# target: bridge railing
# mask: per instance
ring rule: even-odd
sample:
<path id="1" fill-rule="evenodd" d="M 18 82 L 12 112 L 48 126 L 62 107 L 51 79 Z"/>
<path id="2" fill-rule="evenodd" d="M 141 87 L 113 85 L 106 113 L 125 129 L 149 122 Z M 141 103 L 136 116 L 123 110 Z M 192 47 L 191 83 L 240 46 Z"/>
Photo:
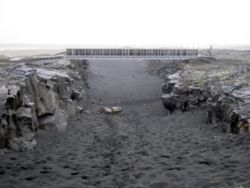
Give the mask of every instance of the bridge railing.
<path id="1" fill-rule="evenodd" d="M 66 52 L 67 56 L 89 56 L 87 57 L 94 56 L 114 56 L 137 57 L 141 57 L 150 56 L 148 57 L 157 56 L 162 57 L 167 56 L 171 57 L 180 56 L 190 56 L 195 57 L 193 56 L 198 56 L 198 49 L 67 49 Z"/>

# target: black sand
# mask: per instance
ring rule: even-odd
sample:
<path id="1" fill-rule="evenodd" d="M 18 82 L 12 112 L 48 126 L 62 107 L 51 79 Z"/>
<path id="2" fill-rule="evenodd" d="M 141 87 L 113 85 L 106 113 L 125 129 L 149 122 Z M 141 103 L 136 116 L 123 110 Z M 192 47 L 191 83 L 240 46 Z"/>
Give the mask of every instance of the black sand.
<path id="1" fill-rule="evenodd" d="M 147 73 L 147 65 L 141 62 L 124 61 L 99 62 L 91 62 L 90 87 L 90 98 L 92 102 L 89 107 L 90 113 L 83 113 L 71 121 L 65 133 L 57 133 L 47 130 L 40 130 L 37 136 L 38 145 L 35 151 L 26 153 L 17 153 L 9 151 L 5 154 L 0 156 L 1 163 L 0 168 L 0 187 L 34 188 L 39 187 L 50 188 L 54 187 L 75 188 L 81 187 L 118 188 L 123 187 L 132 188 L 136 187 L 155 188 L 197 188 L 236 187 L 241 185 L 245 188 L 250 187 L 250 134 L 228 136 L 205 124 L 205 114 L 203 110 L 190 111 L 185 113 L 177 112 L 171 115 L 167 114 L 160 101 L 161 89 L 161 80 L 156 76 L 152 76 Z M 109 115 L 98 113 L 99 107 L 120 104 L 124 110 L 123 114 Z"/>

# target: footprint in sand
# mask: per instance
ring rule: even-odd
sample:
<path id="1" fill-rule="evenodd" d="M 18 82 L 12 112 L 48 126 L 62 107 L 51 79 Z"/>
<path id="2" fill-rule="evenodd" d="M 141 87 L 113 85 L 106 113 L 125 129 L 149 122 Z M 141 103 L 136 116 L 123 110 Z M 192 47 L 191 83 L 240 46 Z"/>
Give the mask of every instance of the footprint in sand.
<path id="1" fill-rule="evenodd" d="M 168 188 L 168 183 L 162 182 L 158 182 L 156 183 L 151 184 L 150 183 L 149 188 Z"/>

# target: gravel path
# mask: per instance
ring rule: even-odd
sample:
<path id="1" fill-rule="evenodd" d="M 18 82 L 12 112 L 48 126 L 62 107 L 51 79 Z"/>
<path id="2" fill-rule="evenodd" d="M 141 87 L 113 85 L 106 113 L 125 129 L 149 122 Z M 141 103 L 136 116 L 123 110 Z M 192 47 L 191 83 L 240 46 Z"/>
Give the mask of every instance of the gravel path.
<path id="1" fill-rule="evenodd" d="M 205 114 L 203 110 L 190 111 L 185 113 L 177 112 L 171 115 L 167 114 L 160 101 L 161 88 L 161 80 L 156 76 L 148 75 L 147 70 L 147 64 L 143 62 L 99 62 L 90 62 L 91 72 L 89 77 L 91 102 L 89 109 L 90 113 L 83 113 L 71 121 L 65 133 L 57 133 L 46 130 L 40 130 L 37 139 L 39 144 L 35 151 L 26 153 L 15 153 L 10 151 L 6 154 L 0 156 L 1 163 L 0 168 L 0 187 L 45 188 L 59 187 L 70 188 L 95 188 L 123 188 L 197 188 L 236 187 L 236 184 L 241 185 L 245 188 L 250 187 L 250 135 L 228 136 L 212 129 L 203 122 Z M 98 113 L 99 108 L 104 105 L 121 105 L 124 110 L 122 114 L 110 115 Z"/>

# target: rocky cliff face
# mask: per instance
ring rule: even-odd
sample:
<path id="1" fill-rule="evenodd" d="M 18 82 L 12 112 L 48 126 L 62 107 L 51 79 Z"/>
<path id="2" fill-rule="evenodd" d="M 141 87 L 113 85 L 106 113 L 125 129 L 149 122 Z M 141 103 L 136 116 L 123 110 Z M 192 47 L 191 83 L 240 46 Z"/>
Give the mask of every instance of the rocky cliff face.
<path id="1" fill-rule="evenodd" d="M 35 133 L 41 127 L 55 129 L 59 131 L 64 131 L 67 125 L 67 121 L 69 117 L 72 117 L 82 110 L 82 106 L 85 93 L 88 62 L 84 60 L 72 60 L 61 59 L 57 60 L 52 60 L 25 63 L 20 62 L 13 64 L 3 64 L 0 69 L 1 78 L 0 87 L 0 147 L 2 148 L 7 146 L 16 151 L 32 150 L 36 146 Z"/>
<path id="2" fill-rule="evenodd" d="M 212 124 L 216 127 L 220 127 L 224 132 L 239 133 L 248 131 L 250 120 L 250 101 L 249 103 L 250 95 L 250 88 L 249 84 L 250 72 L 249 74 L 250 65 L 241 61 L 231 60 L 215 59 L 209 58 L 211 59 L 202 59 L 181 61 L 182 66 L 176 72 L 174 71 L 165 75 L 165 82 L 162 87 L 163 92 L 162 99 L 163 105 L 171 112 L 172 112 L 178 109 L 184 111 L 194 108 L 203 108 L 207 109 L 207 123 Z"/>

